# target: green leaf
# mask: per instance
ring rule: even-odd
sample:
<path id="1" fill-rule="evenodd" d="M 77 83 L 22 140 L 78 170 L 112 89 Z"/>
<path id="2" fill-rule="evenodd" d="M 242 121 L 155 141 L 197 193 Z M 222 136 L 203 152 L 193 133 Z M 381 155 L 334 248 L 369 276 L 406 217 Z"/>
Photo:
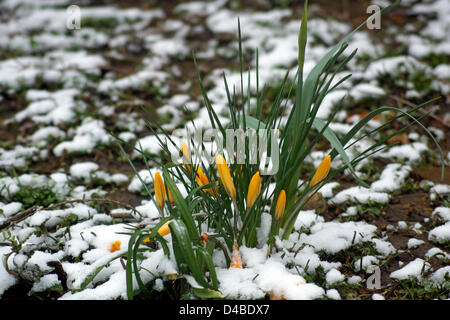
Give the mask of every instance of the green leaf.
<path id="1" fill-rule="evenodd" d="M 172 234 L 173 240 L 172 244 L 174 248 L 174 252 L 176 252 L 176 256 L 177 264 L 180 265 L 184 263 L 188 266 L 189 270 L 192 274 L 197 282 L 201 285 L 206 288 L 210 287 L 210 286 L 203 276 L 202 269 L 197 259 L 193 249 L 191 239 L 185 225 L 182 221 L 178 219 L 174 219 L 169 225 Z M 178 249 L 175 251 L 175 247 Z"/>
<path id="2" fill-rule="evenodd" d="M 181 194 L 178 188 L 168 172 L 167 167 L 163 167 L 163 173 L 164 181 L 167 187 L 171 191 L 178 208 L 180 212 L 180 216 L 187 228 L 191 238 L 194 239 L 199 237 L 192 214 L 187 203 Z"/>
<path id="3" fill-rule="evenodd" d="M 304 4 L 304 10 L 299 33 L 298 42 L 299 51 L 298 56 L 298 65 L 301 71 L 302 70 L 303 70 L 304 61 L 305 57 L 305 51 L 307 40 L 307 11 L 308 1 L 306 0 Z"/>
<path id="4" fill-rule="evenodd" d="M 134 295 L 133 282 L 133 268 L 132 261 L 133 247 L 135 244 L 136 239 L 142 232 L 142 230 L 137 229 L 132 235 L 129 240 L 128 245 L 127 259 L 126 268 L 126 278 L 127 296 L 128 300 L 133 300 Z"/>
<path id="5" fill-rule="evenodd" d="M 406 112 L 398 108 L 392 107 L 381 107 L 373 111 L 368 114 L 355 125 L 342 139 L 343 145 L 344 145 L 368 122 L 375 116 L 380 113 L 386 111 L 391 111 L 398 112 L 402 114 L 401 116 L 405 116 L 410 118 L 413 122 L 417 124 L 428 134 L 435 144 L 439 152 L 441 164 L 441 179 L 443 180 L 444 176 L 445 166 L 445 159 L 442 150 L 439 145 L 436 139 L 430 131 L 413 116 L 411 114 L 412 112 L 417 110 L 430 103 L 440 98 L 441 97 L 437 97 L 419 105 L 407 111 Z M 331 154 L 333 158 L 333 155 L 338 150 L 333 150 Z M 399 129 L 397 133 L 401 131 L 403 129 Z M 380 144 L 378 143 L 371 147 Z M 395 135 L 396 133 L 392 134 Z"/>
<path id="6" fill-rule="evenodd" d="M 217 289 L 219 284 L 218 281 L 213 262 L 211 255 L 207 252 L 205 248 L 201 247 L 196 248 L 197 255 L 200 259 L 201 258 L 206 265 L 210 273 L 210 276 L 212 281 L 212 285 L 214 289 Z"/>
<path id="7" fill-rule="evenodd" d="M 248 129 L 252 129 L 256 130 L 261 129 L 266 129 L 266 127 L 265 123 L 259 120 L 252 116 L 248 115 L 246 115 L 246 128 Z M 242 125 L 243 125 L 243 118 L 239 119 L 239 124 Z"/>

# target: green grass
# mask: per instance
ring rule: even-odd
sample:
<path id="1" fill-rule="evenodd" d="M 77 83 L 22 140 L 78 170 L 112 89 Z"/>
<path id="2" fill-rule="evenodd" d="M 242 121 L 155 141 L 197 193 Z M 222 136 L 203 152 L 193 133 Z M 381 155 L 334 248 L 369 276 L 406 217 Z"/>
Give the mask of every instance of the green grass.
<path id="1" fill-rule="evenodd" d="M 20 188 L 17 192 L 12 195 L 10 201 L 13 202 L 22 202 L 24 209 L 31 207 L 35 205 L 44 206 L 48 206 L 53 203 L 57 203 L 59 201 L 57 196 L 50 188 L 46 187 L 38 187 L 24 186 L 20 186 Z M 5 201 L 7 199 L 1 199 Z"/>
<path id="2" fill-rule="evenodd" d="M 444 54 L 431 53 L 423 58 L 421 59 L 428 64 L 433 68 L 441 64 L 445 64 L 446 65 L 450 64 L 450 55 Z"/>
<path id="3" fill-rule="evenodd" d="M 96 17 L 85 17 L 81 16 L 81 22 L 80 24 L 82 28 L 92 28 L 99 31 L 107 31 L 115 28 L 119 26 L 120 24 L 118 19 L 114 17 L 106 17 L 102 18 Z"/>
<path id="4" fill-rule="evenodd" d="M 450 277 L 447 276 L 447 281 L 442 284 L 437 284 L 429 280 L 425 280 L 419 281 L 416 279 L 396 281 L 395 280 L 393 285 L 385 291 L 385 295 L 389 296 L 389 299 L 396 300 L 422 300 L 443 299 L 447 299 L 450 288 Z"/>

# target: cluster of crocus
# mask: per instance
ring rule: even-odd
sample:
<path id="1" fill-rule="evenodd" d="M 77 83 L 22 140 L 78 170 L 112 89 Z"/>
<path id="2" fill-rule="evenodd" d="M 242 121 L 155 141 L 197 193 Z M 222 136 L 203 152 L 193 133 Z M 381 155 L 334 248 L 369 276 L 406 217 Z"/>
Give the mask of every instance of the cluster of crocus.
<path id="1" fill-rule="evenodd" d="M 236 189 L 228 166 L 224 157 L 220 153 L 216 155 L 216 165 L 220 180 L 226 192 L 232 200 L 236 209 Z M 261 192 L 261 178 L 260 173 L 258 170 L 252 177 L 249 184 L 246 202 L 247 213 L 253 207 Z M 331 156 L 327 155 L 322 161 L 316 170 L 309 184 L 310 188 L 314 188 L 315 187 L 328 176 L 331 165 Z M 275 208 L 274 215 L 275 220 L 277 221 L 281 220 L 286 207 L 286 192 L 283 188 L 278 195 Z M 200 167 L 198 167 L 197 170 L 196 181 L 199 186 L 207 185 L 211 183 Z M 182 142 L 181 150 L 184 156 L 188 160 L 190 160 L 189 148 L 185 142 Z M 209 188 L 207 190 L 211 195 L 215 195 L 213 189 Z M 185 165 L 190 171 L 190 166 L 186 164 Z"/>
<path id="2" fill-rule="evenodd" d="M 241 231 L 243 225 L 236 201 L 237 201 L 237 190 L 229 167 L 223 155 L 219 153 L 215 157 L 217 171 L 220 182 L 226 193 L 232 200 L 239 226 L 237 231 Z M 205 194 L 209 194 L 213 197 L 219 197 L 219 193 L 216 186 L 212 187 L 210 181 L 200 166 L 194 166 L 191 162 L 189 147 L 186 142 L 182 142 L 180 151 L 183 153 L 183 165 L 189 174 L 195 173 L 195 182 L 199 187 L 208 186 L 200 191 Z M 245 204 L 246 211 L 245 216 L 246 220 L 249 213 L 255 205 L 261 194 L 262 180 L 259 170 L 251 176 L 248 188 Z M 164 207 L 167 200 L 172 204 L 174 201 L 171 191 L 166 187 L 162 178 L 158 171 L 155 175 L 154 184 L 156 203 L 160 210 L 162 219 L 164 216 Z M 312 193 L 329 174 L 331 163 L 331 156 L 327 155 L 319 165 L 309 183 L 309 189 Z M 274 221 L 279 227 L 287 206 L 287 195 L 286 190 L 282 189 L 274 199 L 275 203 L 273 214 Z M 236 240 L 236 232 L 234 235 L 233 256 L 234 260 L 233 265 L 235 267 L 240 265 Z M 157 232 L 162 236 L 167 235 L 170 231 L 168 225 L 171 221 L 167 221 Z M 201 244 L 204 245 L 207 241 L 207 233 L 201 236 Z M 147 239 L 143 241 L 149 241 L 149 237 Z"/>

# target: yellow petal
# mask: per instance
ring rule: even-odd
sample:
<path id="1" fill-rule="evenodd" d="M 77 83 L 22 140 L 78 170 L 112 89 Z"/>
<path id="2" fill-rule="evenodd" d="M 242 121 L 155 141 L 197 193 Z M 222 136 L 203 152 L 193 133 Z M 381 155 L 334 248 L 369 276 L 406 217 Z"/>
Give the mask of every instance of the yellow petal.
<path id="1" fill-rule="evenodd" d="M 112 253 L 116 251 L 120 250 L 121 245 L 121 241 L 115 241 L 112 245 L 110 251 Z"/>
<path id="2" fill-rule="evenodd" d="M 168 192 L 168 197 L 171 204 L 173 204 L 175 202 L 172 192 L 171 193 L 170 188 L 167 188 Z"/>
<path id="3" fill-rule="evenodd" d="M 275 211 L 275 218 L 276 220 L 280 220 L 284 212 L 286 203 L 286 193 L 284 189 L 282 190 L 281 190 L 277 200 Z"/>
<path id="4" fill-rule="evenodd" d="M 191 161 L 191 160 L 189 148 L 186 142 L 184 141 L 182 141 L 181 146 L 181 150 L 183 154 L 186 159 L 185 159 L 189 164 Z"/>
<path id="5" fill-rule="evenodd" d="M 254 204 L 255 201 L 259 195 L 261 190 L 261 179 L 259 171 L 253 175 L 253 176 L 250 182 L 247 197 L 247 203 L 246 201 L 247 206 L 247 210 L 251 208 Z"/>
<path id="6" fill-rule="evenodd" d="M 330 170 L 331 164 L 331 156 L 327 155 L 322 161 L 318 167 L 310 183 L 310 187 L 314 186 L 322 180 L 326 178 Z"/>
<path id="7" fill-rule="evenodd" d="M 216 164 L 221 181 L 226 191 L 231 198 L 235 199 L 236 195 L 236 192 L 234 184 L 228 167 L 224 158 L 221 154 L 217 154 L 216 159 Z"/>
<path id="8" fill-rule="evenodd" d="M 181 146 L 181 150 L 183 154 L 183 161 L 185 164 L 185 168 L 190 172 L 191 170 L 191 166 L 188 164 L 191 163 L 190 151 L 188 146 L 186 142 L 184 141 L 182 141 Z"/>
<path id="9" fill-rule="evenodd" d="M 199 187 L 200 186 L 206 185 L 210 184 L 209 180 L 202 170 L 201 167 L 198 167 L 197 170 L 196 181 Z M 212 195 L 214 195 L 214 194 L 211 188 L 207 188 L 206 190 Z M 202 191 L 204 191 L 203 189 Z"/>
<path id="10" fill-rule="evenodd" d="M 173 220 L 169 220 L 161 226 L 158 230 L 158 234 L 159 234 L 163 237 L 168 234 L 170 233 L 169 223 Z M 150 240 L 150 238 L 148 237 L 144 239 L 143 242 L 149 242 Z M 151 232 L 148 233 L 151 234 Z"/>
<path id="11" fill-rule="evenodd" d="M 173 220 L 170 220 L 165 223 L 158 229 L 158 233 L 162 236 L 164 236 L 170 233 L 169 223 Z"/>
<path id="12" fill-rule="evenodd" d="M 165 186 L 163 181 L 161 177 L 159 172 L 156 172 L 154 181 L 154 185 L 156 201 L 157 205 L 162 209 L 164 205 L 166 195 Z"/>

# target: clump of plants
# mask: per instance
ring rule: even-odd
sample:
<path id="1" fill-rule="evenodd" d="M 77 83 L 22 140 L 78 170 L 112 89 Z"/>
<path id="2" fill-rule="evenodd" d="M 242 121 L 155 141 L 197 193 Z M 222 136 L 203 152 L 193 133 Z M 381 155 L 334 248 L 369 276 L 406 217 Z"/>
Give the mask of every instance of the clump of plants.
<path id="1" fill-rule="evenodd" d="M 345 171 L 350 173 L 360 185 L 367 186 L 357 175 L 354 168 L 361 161 L 387 147 L 385 143 L 389 138 L 406 130 L 408 126 L 387 135 L 351 159 L 346 150 L 365 137 L 389 127 L 390 123 L 404 117 L 411 120 L 409 125 L 418 124 L 433 140 L 441 151 L 434 137 L 419 121 L 426 115 L 416 116 L 416 111 L 435 100 L 429 101 L 407 110 L 391 107 L 379 107 L 366 115 L 347 133 L 339 138 L 329 126 L 339 107 L 327 121 L 315 117 L 324 98 L 351 75 L 334 82 L 337 73 L 343 70 L 356 53 L 343 57 L 349 38 L 367 22 L 363 23 L 331 49 L 304 78 L 303 71 L 307 38 L 307 4 L 306 2 L 298 36 L 298 68 L 293 82 L 286 75 L 269 109 L 263 112 L 264 90 L 260 90 L 258 71 L 258 54 L 256 50 L 256 94 L 250 91 L 250 78 L 244 79 L 240 25 L 238 30 L 241 89 L 238 93 L 229 87 L 225 74 L 223 78 L 228 100 L 230 122 L 226 125 L 222 124 L 204 88 L 195 57 L 194 61 L 205 105 L 208 111 L 210 128 L 221 138 L 214 141 L 218 147 L 207 162 L 202 156 L 211 144 L 189 138 L 180 144 L 175 142 L 170 134 L 157 125 L 159 132 L 146 119 L 148 127 L 158 138 L 164 154 L 161 158 L 150 157 L 140 148 L 135 148 L 142 156 L 148 168 L 151 161 L 161 168 L 154 177 L 153 191 L 134 170 L 148 194 L 155 194 L 154 200 L 160 214 L 159 223 L 151 227 L 133 229 L 129 243 L 126 263 L 128 298 L 132 299 L 135 293 L 133 286 L 133 276 L 143 294 L 151 294 L 140 276 L 139 259 L 141 250 L 154 250 L 150 243 L 159 243 L 167 255 L 174 254 L 179 274 L 189 274 L 209 292 L 216 292 L 219 285 L 212 256 L 215 249 L 223 252 L 227 265 L 232 268 L 243 268 L 239 250 L 239 246 L 254 247 L 268 245 L 268 255 L 277 237 L 284 239 L 289 238 L 299 213 L 308 201 L 328 182 Z M 306 179 L 301 180 L 306 158 L 319 142 L 323 143 L 324 138 L 332 149 Z M 386 111 L 395 111 L 397 115 L 373 130 L 360 134 L 365 125 L 373 118 Z M 267 236 L 262 244 L 257 231 L 262 224 L 262 215 L 270 215 L 271 221 Z M 234 136 L 229 132 L 252 132 L 254 140 L 246 139 L 243 144 L 234 146 Z M 262 141 L 266 145 L 277 145 L 262 153 L 254 150 L 254 145 L 260 146 Z M 294 97 L 293 108 L 288 108 L 283 102 L 283 97 L 290 96 L 292 92 Z M 180 161 L 173 161 L 172 148 L 177 148 Z M 398 1 L 378 13 L 386 13 L 398 5 Z M 119 144 L 130 165 L 135 168 L 123 147 Z M 276 161 L 266 166 L 262 165 L 268 157 Z M 172 240 L 170 244 L 164 237 L 170 233 Z M 243 81 L 248 81 L 247 92 L 244 91 Z M 250 104 L 256 100 L 256 108 Z M 227 150 L 220 148 L 227 144 Z"/>

